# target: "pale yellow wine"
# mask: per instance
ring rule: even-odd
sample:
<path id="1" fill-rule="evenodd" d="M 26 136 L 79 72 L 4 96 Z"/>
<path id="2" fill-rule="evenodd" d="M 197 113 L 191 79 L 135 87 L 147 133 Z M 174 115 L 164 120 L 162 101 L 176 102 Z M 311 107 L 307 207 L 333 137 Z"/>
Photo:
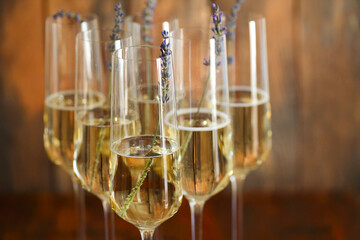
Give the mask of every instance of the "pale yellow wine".
<path id="1" fill-rule="evenodd" d="M 153 149 L 151 147 L 154 135 L 144 135 L 142 136 L 130 137 L 117 142 L 113 143 L 111 149 L 111 159 L 110 170 L 111 182 L 113 185 L 110 198 L 113 209 L 120 217 L 123 208 L 132 189 L 136 184 L 149 161 L 153 161 L 149 171 L 144 181 L 127 209 L 123 218 L 129 222 L 140 228 L 147 229 L 151 229 L 156 227 L 174 215 L 178 210 L 182 201 L 182 192 L 180 178 L 180 168 L 178 156 L 178 146 L 173 140 L 157 136 Z"/>
<path id="2" fill-rule="evenodd" d="M 48 96 L 45 101 L 44 124 L 44 143 L 46 151 L 51 161 L 65 169 L 68 173 L 72 174 L 74 154 L 74 122 L 75 100 L 75 92 L 72 90 L 54 93 Z M 100 104 L 103 100 L 103 96 L 94 94 L 87 99 L 89 105 L 95 105 Z"/>
<path id="3" fill-rule="evenodd" d="M 216 111 L 216 119 L 212 111 L 208 109 L 200 109 L 198 116 L 196 107 L 191 109 L 182 109 L 178 111 L 178 124 L 180 131 L 181 147 L 182 157 L 181 161 L 182 167 L 182 183 L 184 194 L 190 201 L 194 201 L 201 202 L 206 200 L 226 187 L 232 174 L 232 164 L 231 159 L 227 159 L 222 152 L 228 138 L 227 136 L 229 133 L 227 127 L 230 121 L 227 115 L 219 111 Z M 185 141 L 189 133 L 191 137 L 189 143 L 186 145 Z"/>
<path id="4" fill-rule="evenodd" d="M 110 153 L 110 121 L 109 114 L 110 114 L 109 109 L 97 108 L 92 110 L 84 111 L 84 113 L 78 113 L 76 121 L 75 148 L 75 153 L 76 159 L 74 162 L 74 172 L 81 185 L 88 191 L 96 195 L 103 201 L 109 201 L 109 175 Z M 123 132 L 126 130 L 127 134 L 133 135 L 137 135 L 140 128 L 138 118 L 132 118 L 135 120 L 124 120 L 119 126 Z"/>
<path id="5" fill-rule="evenodd" d="M 264 162 L 268 156 L 271 149 L 271 113 L 269 99 L 268 95 L 262 90 L 258 89 L 256 95 L 251 95 L 251 92 L 249 88 L 244 86 L 235 86 L 230 88 L 229 95 L 230 99 L 229 110 L 231 119 L 232 147 L 227 148 L 227 154 L 228 158 L 233 158 L 234 164 L 234 174 L 238 177 L 244 177 L 250 171 L 256 168 Z"/>

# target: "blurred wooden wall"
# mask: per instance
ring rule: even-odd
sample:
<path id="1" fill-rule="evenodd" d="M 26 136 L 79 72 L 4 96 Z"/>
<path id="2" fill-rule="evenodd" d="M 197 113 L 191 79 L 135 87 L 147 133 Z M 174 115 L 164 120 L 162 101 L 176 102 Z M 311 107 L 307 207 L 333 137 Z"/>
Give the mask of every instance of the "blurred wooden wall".
<path id="1" fill-rule="evenodd" d="M 250 174 L 245 185 L 247 190 L 272 191 L 360 189 L 360 0 L 245 0 L 241 11 L 262 13 L 267 19 L 268 47 L 273 124 L 273 149 L 271 157 L 260 169 Z M 46 157 L 42 141 L 43 125 L 42 119 L 44 96 L 44 18 L 61 8 L 69 9 L 80 12 L 92 11 L 97 13 L 104 25 L 110 26 L 115 0 L 1 0 L 0 5 L 0 30 L 2 38 L 0 44 L 0 192 L 57 191 L 68 191 L 70 186 L 68 177 L 54 166 Z M 200 0 L 159 0 L 157 13 L 172 15 L 176 13 L 188 21 L 202 21 L 209 16 L 210 1 Z M 128 11 L 134 13 L 144 6 L 142 0 L 133 0 L 124 2 Z M 217 0 L 222 10 L 228 11 L 235 0 Z"/>

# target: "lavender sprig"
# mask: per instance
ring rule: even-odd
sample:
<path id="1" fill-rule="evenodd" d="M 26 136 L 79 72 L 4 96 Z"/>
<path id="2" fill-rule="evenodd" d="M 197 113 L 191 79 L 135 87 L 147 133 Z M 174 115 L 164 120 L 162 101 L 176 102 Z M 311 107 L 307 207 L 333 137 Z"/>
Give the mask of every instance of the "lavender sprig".
<path id="1" fill-rule="evenodd" d="M 226 25 L 228 30 L 228 31 L 226 34 L 228 40 L 231 40 L 228 42 L 232 42 L 232 41 L 235 37 L 236 21 L 238 14 L 241 8 L 241 3 L 245 0 L 236 0 L 236 2 L 232 7 L 231 11 L 228 15 L 228 21 Z M 233 56 L 228 56 L 228 64 L 232 64 L 234 61 L 234 60 Z"/>
<path id="2" fill-rule="evenodd" d="M 169 80 L 171 76 L 170 70 L 169 66 L 171 65 L 170 56 L 171 52 L 170 49 L 170 45 L 168 41 L 169 36 L 168 35 L 168 31 L 163 31 L 161 32 L 163 40 L 160 46 L 160 53 L 161 51 L 160 57 L 162 61 L 161 66 L 161 82 L 158 83 L 161 88 L 161 93 L 159 94 L 160 104 L 166 104 L 170 99 L 168 95 L 169 87 Z M 135 195 L 142 185 L 153 163 L 153 158 L 151 158 L 145 167 L 139 179 L 136 184 L 132 189 L 130 193 L 127 197 L 123 206 L 120 211 L 120 217 L 124 217 L 125 213 L 129 207 Z M 157 126 L 155 132 L 150 149 L 145 155 L 146 156 L 151 152 L 155 144 L 156 137 L 160 127 L 160 121 L 158 120 Z"/>
<path id="3" fill-rule="evenodd" d="M 213 14 L 213 19 L 214 27 L 212 29 L 213 33 L 214 31 L 215 36 L 224 36 L 222 35 L 226 34 L 226 27 L 222 27 L 221 24 L 221 19 L 223 15 L 223 12 L 222 12 L 217 4 L 213 3 L 212 5 L 214 13 Z"/>
<path id="4" fill-rule="evenodd" d="M 160 48 L 161 52 L 160 57 L 162 61 L 161 66 L 161 83 L 158 84 L 161 86 L 161 90 L 160 99 L 161 99 L 163 104 L 164 104 L 169 101 L 168 90 L 169 92 L 169 80 L 171 76 L 171 73 L 169 67 L 171 63 L 170 58 L 170 52 L 171 52 L 169 48 L 170 47 L 170 43 L 168 41 L 169 35 L 168 31 L 163 30 L 161 34 L 162 34 L 163 40 L 160 46 Z"/>
<path id="5" fill-rule="evenodd" d="M 221 41 L 220 37 L 224 36 L 226 33 L 226 27 L 221 27 L 221 23 L 223 14 L 220 10 L 219 6 L 214 3 L 212 5 L 214 13 L 213 14 L 213 22 L 214 26 L 212 29 L 215 35 L 213 37 L 215 40 L 215 55 L 218 56 L 221 54 L 222 50 Z M 196 122 L 197 121 L 200 113 L 200 109 L 204 99 L 206 90 L 209 82 L 210 76 L 210 74 L 209 74 L 203 90 L 201 98 L 194 118 Z M 180 156 L 182 159 L 184 155 L 187 149 L 187 148 L 192 136 L 192 132 L 190 131 L 189 131 L 186 136 L 182 145 L 180 152 Z M 210 66 L 210 62 L 211 61 L 206 58 L 204 58 L 204 60 L 203 65 L 208 66 Z M 216 62 L 216 66 L 220 66 L 221 65 L 221 61 L 217 61 L 219 62 Z"/>
<path id="6" fill-rule="evenodd" d="M 228 30 L 227 34 L 226 32 L 227 39 L 233 39 L 234 37 L 234 32 L 236 27 L 236 23 L 237 15 L 241 8 L 241 3 L 245 0 L 236 0 L 236 2 L 232 7 L 231 12 L 227 15 L 228 17 L 228 21 L 226 25 Z"/>
<path id="7" fill-rule="evenodd" d="M 213 22 L 214 26 L 212 29 L 212 30 L 214 34 L 213 38 L 214 38 L 216 43 L 215 46 L 215 52 L 216 56 L 220 55 L 221 51 L 222 51 L 219 37 L 220 37 L 226 34 L 227 32 L 227 28 L 225 27 L 221 27 L 223 12 L 222 12 L 217 4 L 213 3 L 212 5 L 213 9 Z M 203 65 L 208 66 L 210 65 L 210 60 L 209 60 L 206 58 L 204 58 L 204 60 Z M 220 66 L 221 65 L 221 61 L 217 61 L 219 62 L 216 62 L 216 66 Z"/>
<path id="8" fill-rule="evenodd" d="M 114 32 L 110 35 L 110 39 L 114 41 L 120 39 L 119 32 L 120 34 L 123 30 L 124 18 L 125 14 L 123 10 L 122 9 L 122 5 L 123 4 L 120 3 L 116 4 L 114 9 L 115 13 L 115 24 L 112 31 Z"/>
<path id="9" fill-rule="evenodd" d="M 80 14 L 79 13 L 75 13 L 72 11 L 66 11 L 63 9 L 60 10 L 54 14 L 53 15 L 53 19 L 56 20 L 60 18 L 64 18 L 66 15 L 69 20 L 75 20 L 77 22 L 81 22 L 83 21 Z"/>
<path id="10" fill-rule="evenodd" d="M 157 1 L 155 0 L 149 0 L 146 2 L 146 6 L 142 12 L 142 18 L 144 22 L 143 26 L 143 33 L 142 38 L 144 42 L 148 44 L 152 43 L 153 39 L 151 35 L 150 34 L 150 30 L 152 29 L 154 20 L 154 13 L 157 3 Z"/>
<path id="11" fill-rule="evenodd" d="M 117 3 L 114 8 L 115 14 L 115 24 L 109 37 L 114 42 L 110 44 L 109 43 L 108 49 L 109 47 L 109 51 L 115 51 L 115 41 L 120 39 L 120 35 L 119 34 L 124 31 L 123 30 L 124 18 L 125 14 L 122 8 L 122 4 L 121 3 Z M 109 63 L 108 66 L 109 69 L 111 69 L 111 63 Z"/>

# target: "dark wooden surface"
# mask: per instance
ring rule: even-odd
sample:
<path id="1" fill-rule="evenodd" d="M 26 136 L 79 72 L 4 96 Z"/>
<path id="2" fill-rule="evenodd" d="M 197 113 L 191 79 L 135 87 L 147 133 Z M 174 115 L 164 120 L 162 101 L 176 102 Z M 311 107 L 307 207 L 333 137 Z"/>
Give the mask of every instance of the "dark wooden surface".
<path id="1" fill-rule="evenodd" d="M 266 17 L 267 23 L 273 134 L 273 150 L 270 158 L 260 169 L 250 175 L 245 186 L 246 190 L 264 191 L 325 190 L 360 189 L 360 16 L 360 0 L 245 0 L 241 12 L 260 12 Z M 1 0 L 0 5 L 0 33 L 2 37 L 0 45 L 0 192 L 71 192 L 68 177 L 60 171 L 47 159 L 43 146 L 42 134 L 43 130 L 44 76 L 44 18 L 61 8 L 82 12 L 90 11 L 98 13 L 104 26 L 111 26 L 114 0 Z M 201 0 L 193 1 L 158 0 L 157 14 L 172 15 L 177 11 L 181 20 L 194 21 L 205 21 L 209 18 L 210 1 Z M 123 1 L 129 13 L 138 12 L 144 5 L 142 0 Z M 218 2 L 224 11 L 228 11 L 235 0 L 223 0 Z"/>
<path id="2" fill-rule="evenodd" d="M 258 193 L 245 194 L 244 201 L 244 227 L 246 240 L 331 240 L 358 240 L 360 235 L 360 194 L 355 192 L 319 193 Z M 75 240 L 75 223 L 73 209 L 73 196 L 65 195 L 37 194 L 23 194 L 19 195 L 0 195 L 0 240 L 55 240 L 59 239 Z M 204 240 L 225 240 L 230 239 L 230 221 L 229 194 L 225 192 L 207 202 L 204 211 Z M 155 240 L 164 239 L 178 240 L 190 239 L 190 216 L 188 204 L 185 200 L 182 206 L 177 214 L 158 228 L 155 235 Z M 100 201 L 92 196 L 87 196 L 87 240 L 104 239 L 102 210 Z M 130 240 L 141 239 L 137 229 L 116 216 L 116 231 L 118 240 Z"/>

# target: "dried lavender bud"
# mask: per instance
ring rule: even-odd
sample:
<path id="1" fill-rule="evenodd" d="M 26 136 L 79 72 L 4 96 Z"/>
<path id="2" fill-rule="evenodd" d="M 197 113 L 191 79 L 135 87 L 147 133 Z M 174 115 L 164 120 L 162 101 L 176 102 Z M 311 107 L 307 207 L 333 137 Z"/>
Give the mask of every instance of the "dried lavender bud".
<path id="1" fill-rule="evenodd" d="M 150 29 L 152 29 L 152 27 L 154 19 L 154 11 L 157 3 L 156 0 L 149 0 L 146 2 L 146 6 L 142 12 L 143 26 L 143 31 L 142 38 L 145 43 L 152 43 L 153 39 L 150 35 Z"/>
<path id="2" fill-rule="evenodd" d="M 124 18 L 125 14 L 123 10 L 122 9 L 122 5 L 121 3 L 117 3 L 114 8 L 115 15 L 114 22 L 115 22 L 112 32 L 109 36 L 109 37 L 113 42 L 108 44 L 108 50 L 111 52 L 115 51 L 115 41 L 120 39 L 120 35 L 119 35 L 123 30 Z M 107 66 L 110 71 L 112 68 L 111 62 L 109 62 Z"/>
<path id="3" fill-rule="evenodd" d="M 64 17 L 65 15 L 65 10 L 63 9 L 62 8 L 59 12 L 60 17 Z"/>
<path id="4" fill-rule="evenodd" d="M 204 60 L 203 65 L 208 66 L 210 65 L 210 61 L 208 60 L 206 59 L 208 58 L 204 58 Z"/>
<path id="5" fill-rule="evenodd" d="M 61 10 L 57 12 L 54 14 L 53 15 L 53 19 L 56 20 L 60 18 L 62 18 L 66 16 L 70 20 L 75 20 L 77 22 L 82 22 L 83 20 L 81 19 L 81 15 L 77 13 L 72 12 L 74 11 L 69 11 L 67 12 L 63 9 L 61 9 Z"/>
<path id="6" fill-rule="evenodd" d="M 163 39 L 163 40 L 160 46 L 160 53 L 161 51 L 160 57 L 162 61 L 161 66 L 161 83 L 159 83 L 159 84 L 161 88 L 161 93 L 159 97 L 164 105 L 166 103 L 171 99 L 168 95 L 169 87 L 169 80 L 171 76 L 170 69 L 170 63 L 171 65 L 170 58 L 170 53 L 171 55 L 170 47 L 170 43 L 168 43 L 169 33 L 165 30 L 161 32 Z"/>
<path id="7" fill-rule="evenodd" d="M 228 21 L 226 25 L 228 29 L 227 36 L 228 39 L 232 39 L 235 37 L 235 33 L 237 14 L 240 10 L 241 9 L 241 5 L 240 4 L 245 0 L 236 0 L 236 2 L 232 7 L 230 14 L 228 14 Z"/>
<path id="8" fill-rule="evenodd" d="M 214 3 L 212 5 L 214 13 L 213 14 L 213 20 L 214 26 L 212 29 L 212 30 L 214 34 L 213 38 L 215 39 L 215 52 L 216 56 L 220 55 L 220 54 L 222 50 L 222 45 L 220 41 L 221 41 L 219 37 L 220 37 L 227 33 L 225 32 L 227 31 L 226 27 L 221 27 L 221 22 L 223 14 L 222 10 L 221 12 L 219 6 Z M 208 66 L 210 65 L 210 60 L 207 60 L 207 58 L 204 58 L 204 60 L 203 65 Z M 216 62 L 216 66 L 220 66 L 221 65 L 221 61 L 217 61 L 219 62 Z"/>
<path id="9" fill-rule="evenodd" d="M 228 59 L 227 60 L 228 64 L 232 64 L 234 61 L 234 57 L 230 56 L 226 58 Z"/>
<path id="10" fill-rule="evenodd" d="M 113 28 L 113 34 L 110 36 L 111 40 L 118 40 L 118 37 L 115 37 L 115 35 L 119 35 L 117 34 L 123 31 L 124 18 L 125 14 L 123 10 L 122 9 L 122 5 L 123 4 L 119 3 L 115 5 L 114 9 L 115 13 L 115 17 L 114 20 L 115 24 Z"/>
<path id="11" fill-rule="evenodd" d="M 212 29 L 212 30 L 216 36 L 221 36 L 225 34 L 226 33 L 226 29 L 225 27 L 221 27 L 221 21 L 223 14 L 223 12 L 222 12 L 217 4 L 214 3 L 212 4 L 214 12 L 213 16 L 213 20 L 214 26 Z"/>

